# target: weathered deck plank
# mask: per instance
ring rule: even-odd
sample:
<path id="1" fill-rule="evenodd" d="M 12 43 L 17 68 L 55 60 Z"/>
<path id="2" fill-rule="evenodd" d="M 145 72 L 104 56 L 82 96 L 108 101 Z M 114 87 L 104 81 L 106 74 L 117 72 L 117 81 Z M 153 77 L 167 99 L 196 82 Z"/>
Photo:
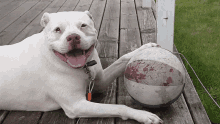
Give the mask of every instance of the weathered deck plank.
<path id="1" fill-rule="evenodd" d="M 120 1 L 116 0 L 111 0 L 113 1 L 108 1 L 106 7 L 104 16 L 102 21 L 102 25 L 100 30 L 99 37 L 98 37 L 101 48 L 100 51 L 98 49 L 99 55 L 102 59 L 103 57 L 110 58 L 117 58 L 118 56 L 118 46 L 119 28 L 120 5 Z"/>
<path id="2" fill-rule="evenodd" d="M 37 3 L 41 0 L 30 0 L 32 1 L 27 1 L 12 12 L 0 20 L 0 32 L 1 32 L 7 27 L 11 24 L 17 19 L 21 16 L 26 12 Z"/>
<path id="3" fill-rule="evenodd" d="M 142 0 L 135 0 L 138 20 L 140 29 L 141 37 L 144 45 L 145 44 L 151 42 L 156 43 L 156 21 L 155 19 L 151 8 L 144 8 L 144 9 L 140 6 L 142 6 Z M 153 5 L 152 7 L 154 7 Z"/>
<path id="4" fill-rule="evenodd" d="M 39 124 L 75 124 L 76 120 L 75 119 L 71 119 L 67 117 L 62 109 L 60 109 L 58 110 L 46 112 L 43 113 L 42 117 L 39 121 Z"/>
<path id="5" fill-rule="evenodd" d="M 14 38 L 15 37 L 28 25 L 31 21 L 35 19 L 35 17 L 41 13 L 51 2 L 50 0 L 46 0 L 42 1 L 38 3 L 23 15 L 9 26 L 4 30 L 3 31 L 3 36 L 1 37 L 2 43 L 6 44 L 10 44 L 10 43 Z M 18 42 L 20 42 L 19 40 Z"/>
<path id="6" fill-rule="evenodd" d="M 98 37 L 99 36 L 99 32 L 101 25 L 102 19 L 104 15 L 106 3 L 106 0 L 94 0 L 90 8 L 89 12 L 91 13 L 95 23 L 95 27 L 98 33 Z"/>
<path id="7" fill-rule="evenodd" d="M 94 0 L 80 0 L 76 8 L 75 7 L 75 11 L 82 11 L 89 10 L 90 7 L 93 1 Z"/>
<path id="8" fill-rule="evenodd" d="M 1 11 L 0 16 L 0 20 L 5 16 L 11 12 L 15 9 L 17 8 L 22 4 L 28 0 L 18 0 L 20 1 L 16 1 L 10 2 L 6 7 L 6 5 L 2 7 L 0 7 L 0 11 Z M 1 2 L 0 6 L 3 4 Z M 4 1 L 5 3 L 7 2 L 5 1 Z"/>
<path id="9" fill-rule="evenodd" d="M 6 119 L 4 120 L 3 124 L 37 124 L 38 121 L 41 115 L 41 112 L 32 112 L 16 111 L 11 111 L 8 115 Z"/>
<path id="10" fill-rule="evenodd" d="M 49 0 L 53 2 L 52 3 L 38 15 L 35 19 L 31 21 L 31 23 L 27 25 L 28 26 L 24 28 L 12 41 L 12 42 L 9 43 L 12 44 L 19 42 L 28 37 L 32 35 L 40 32 L 43 28 L 40 24 L 40 22 L 42 15 L 46 12 L 50 13 L 57 12 L 64 3 L 67 0 Z"/>
<path id="11" fill-rule="evenodd" d="M 4 7 L 5 5 L 6 7 L 8 3 L 9 4 L 13 1 L 15 0 L 2 0 L 0 5 L 0 9 Z"/>
<path id="12" fill-rule="evenodd" d="M 150 0 L 152 1 L 151 4 L 152 4 L 151 7 L 152 10 L 154 15 L 154 18 L 157 19 L 157 17 L 156 13 L 157 15 L 156 10 L 156 5 L 155 0 Z M 156 25 L 155 26 L 156 28 Z"/>
<path id="13" fill-rule="evenodd" d="M 0 113 L 0 123 L 2 124 L 2 123 L 6 117 L 9 113 L 11 111 L 7 111 L 1 110 Z"/>
<path id="14" fill-rule="evenodd" d="M 58 12 L 67 11 L 74 11 L 76 7 L 79 2 L 79 0 L 66 0 L 65 2 L 59 10 Z"/>
<path id="15" fill-rule="evenodd" d="M 211 124 L 210 120 L 200 99 L 191 79 L 190 78 L 189 74 L 187 72 L 186 79 L 186 84 L 183 92 L 185 100 L 190 111 L 190 113 L 193 119 L 195 124 Z M 179 54 L 175 54 L 179 59 L 183 64 L 183 61 L 180 56 Z M 177 50 L 175 45 L 172 47 L 174 48 L 174 52 L 178 52 L 178 50 Z M 184 65 L 185 71 L 187 71 L 185 67 Z"/>

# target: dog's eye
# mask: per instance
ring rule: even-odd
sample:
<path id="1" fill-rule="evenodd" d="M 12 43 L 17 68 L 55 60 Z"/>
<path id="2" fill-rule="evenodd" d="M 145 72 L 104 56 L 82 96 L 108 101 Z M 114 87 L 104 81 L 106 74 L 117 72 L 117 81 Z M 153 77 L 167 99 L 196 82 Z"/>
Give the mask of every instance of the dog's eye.
<path id="1" fill-rule="evenodd" d="M 58 27 L 54 30 L 57 32 L 61 31 L 59 27 Z"/>
<path id="2" fill-rule="evenodd" d="M 84 23 L 80 26 L 82 27 L 86 27 L 88 25 Z"/>

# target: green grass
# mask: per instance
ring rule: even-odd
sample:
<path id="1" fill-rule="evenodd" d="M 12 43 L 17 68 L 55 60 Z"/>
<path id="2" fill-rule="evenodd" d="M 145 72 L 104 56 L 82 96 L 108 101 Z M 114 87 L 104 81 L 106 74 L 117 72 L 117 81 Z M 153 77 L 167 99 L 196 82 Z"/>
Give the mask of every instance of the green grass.
<path id="1" fill-rule="evenodd" d="M 220 0 L 176 0 L 175 15 L 174 42 L 179 52 L 183 54 L 187 59 L 195 71 L 202 82 L 220 106 Z M 194 85 L 205 108 L 211 121 L 214 123 L 220 123 L 220 109 L 213 103 L 211 99 L 202 87 L 191 69 L 185 61 L 183 60 L 190 75 Z"/>

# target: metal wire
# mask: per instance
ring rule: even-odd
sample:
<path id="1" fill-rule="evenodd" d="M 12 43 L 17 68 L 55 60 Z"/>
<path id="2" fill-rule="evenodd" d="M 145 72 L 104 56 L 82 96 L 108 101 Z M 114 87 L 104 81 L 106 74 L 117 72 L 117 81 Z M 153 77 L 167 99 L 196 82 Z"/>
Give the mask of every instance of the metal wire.
<path id="1" fill-rule="evenodd" d="M 183 56 L 183 57 L 189 65 L 190 67 L 193 71 L 200 83 L 205 90 L 209 96 L 220 110 L 220 106 L 218 104 L 211 95 L 203 84 L 198 77 L 196 73 L 187 60 L 184 55 L 178 52 L 171 52 L 173 53 L 177 53 Z"/>

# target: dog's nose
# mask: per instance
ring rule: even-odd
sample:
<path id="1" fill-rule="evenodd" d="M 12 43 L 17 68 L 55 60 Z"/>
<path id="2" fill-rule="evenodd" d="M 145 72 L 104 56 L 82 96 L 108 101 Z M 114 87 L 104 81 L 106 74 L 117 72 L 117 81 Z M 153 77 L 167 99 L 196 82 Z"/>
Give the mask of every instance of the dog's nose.
<path id="1" fill-rule="evenodd" d="M 66 37 L 68 43 L 69 43 L 68 49 L 71 50 L 74 48 L 80 48 L 80 37 L 81 39 L 80 35 L 73 33 L 75 34 L 72 34 L 68 36 L 67 35 L 67 39 Z"/>
<path id="2" fill-rule="evenodd" d="M 67 42 L 69 42 L 73 44 L 79 44 L 80 42 L 80 38 L 81 38 L 77 33 L 76 35 L 75 33 L 70 35 L 66 38 L 67 40 Z"/>

